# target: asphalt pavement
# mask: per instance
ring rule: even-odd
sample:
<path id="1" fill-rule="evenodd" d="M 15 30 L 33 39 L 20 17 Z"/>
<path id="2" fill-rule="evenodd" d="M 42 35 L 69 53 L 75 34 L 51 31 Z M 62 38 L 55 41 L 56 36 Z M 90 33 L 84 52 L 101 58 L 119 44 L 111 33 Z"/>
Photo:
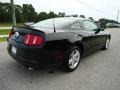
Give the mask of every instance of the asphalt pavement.
<path id="1" fill-rule="evenodd" d="M 78 68 L 74 72 L 70 73 L 66 73 L 60 70 L 61 69 L 56 69 L 54 68 L 52 74 L 51 71 L 50 73 L 51 69 L 47 69 L 35 70 L 30 71 L 25 68 L 14 60 L 9 56 L 6 49 L 7 45 L 7 42 L 4 42 L 0 43 L 0 90 L 120 90 L 120 29 L 111 29 L 110 31 L 112 35 L 112 37 L 109 49 L 105 51 L 103 50 L 98 51 L 87 56 L 82 59 L 80 64 Z"/>

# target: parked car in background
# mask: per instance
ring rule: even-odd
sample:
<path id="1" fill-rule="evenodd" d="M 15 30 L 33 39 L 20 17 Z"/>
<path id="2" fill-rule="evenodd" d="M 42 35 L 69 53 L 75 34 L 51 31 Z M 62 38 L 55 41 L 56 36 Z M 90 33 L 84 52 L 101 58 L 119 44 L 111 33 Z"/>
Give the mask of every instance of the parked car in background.
<path id="1" fill-rule="evenodd" d="M 106 28 L 120 28 L 120 24 L 112 23 L 107 23 L 106 26 Z"/>
<path id="2" fill-rule="evenodd" d="M 83 56 L 94 51 L 95 50 L 102 48 L 103 49 L 108 49 L 111 37 L 111 35 L 102 29 L 98 28 L 96 24 L 93 21 L 82 18 L 66 17 L 62 17 L 64 18 L 54 18 L 45 20 L 28 26 L 22 27 L 13 27 L 13 29 L 12 29 L 8 39 L 8 45 L 7 50 L 8 48 L 8 53 L 17 61 L 27 67 L 37 68 L 42 67 L 47 67 L 55 65 L 62 65 L 64 69 L 65 70 L 70 72 L 75 70 L 78 66 L 80 62 L 82 56 Z"/>

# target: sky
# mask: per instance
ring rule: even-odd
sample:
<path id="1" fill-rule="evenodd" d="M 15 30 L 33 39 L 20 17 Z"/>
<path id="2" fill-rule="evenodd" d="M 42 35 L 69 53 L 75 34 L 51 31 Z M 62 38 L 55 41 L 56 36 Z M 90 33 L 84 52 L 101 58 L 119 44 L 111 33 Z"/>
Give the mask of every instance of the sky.
<path id="1" fill-rule="evenodd" d="M 120 0 L 14 0 L 14 3 L 17 4 L 21 5 L 24 4 L 32 4 L 37 12 L 39 12 L 46 11 L 44 12 L 54 11 L 56 13 L 60 12 L 64 12 L 68 15 L 75 14 L 81 15 L 85 15 L 88 19 L 88 17 L 92 17 L 96 20 L 101 19 L 99 18 L 104 18 L 116 20 L 117 19 L 117 15 L 118 11 L 120 8 Z M 5 2 L 10 2 L 10 0 L 0 0 L 0 1 Z M 120 23 L 120 18 L 119 20 Z M 120 17 L 120 13 L 119 16 Z"/>

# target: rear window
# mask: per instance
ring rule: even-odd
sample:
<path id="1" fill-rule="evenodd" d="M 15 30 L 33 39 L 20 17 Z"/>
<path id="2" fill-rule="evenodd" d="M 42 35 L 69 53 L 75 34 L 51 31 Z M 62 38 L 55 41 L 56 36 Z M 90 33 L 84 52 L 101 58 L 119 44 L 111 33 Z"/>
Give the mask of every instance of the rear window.
<path id="1" fill-rule="evenodd" d="M 54 28 L 53 25 L 53 21 L 55 26 L 57 28 L 58 28 L 71 23 L 74 21 L 72 19 L 62 18 L 53 18 L 55 19 L 51 18 L 53 19 L 49 19 L 41 21 L 30 26 L 36 27 L 40 27 L 49 28 Z"/>
<path id="2" fill-rule="evenodd" d="M 53 28 L 53 19 L 46 19 L 48 20 L 44 20 L 36 23 L 30 26 L 36 27 L 40 27 L 49 28 Z"/>

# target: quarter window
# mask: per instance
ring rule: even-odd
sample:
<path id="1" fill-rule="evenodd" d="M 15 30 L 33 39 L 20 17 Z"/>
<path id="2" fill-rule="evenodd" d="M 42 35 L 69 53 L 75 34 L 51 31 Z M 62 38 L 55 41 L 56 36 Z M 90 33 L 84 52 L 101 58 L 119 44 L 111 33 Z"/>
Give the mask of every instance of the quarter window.
<path id="1" fill-rule="evenodd" d="M 80 23 L 78 22 L 75 23 L 70 26 L 70 29 L 75 30 L 81 30 L 82 29 Z"/>
<path id="2" fill-rule="evenodd" d="M 83 21 L 85 28 L 85 30 L 89 31 L 93 31 L 93 30 L 97 29 L 97 24 L 96 26 L 93 22 L 89 21 Z"/>

